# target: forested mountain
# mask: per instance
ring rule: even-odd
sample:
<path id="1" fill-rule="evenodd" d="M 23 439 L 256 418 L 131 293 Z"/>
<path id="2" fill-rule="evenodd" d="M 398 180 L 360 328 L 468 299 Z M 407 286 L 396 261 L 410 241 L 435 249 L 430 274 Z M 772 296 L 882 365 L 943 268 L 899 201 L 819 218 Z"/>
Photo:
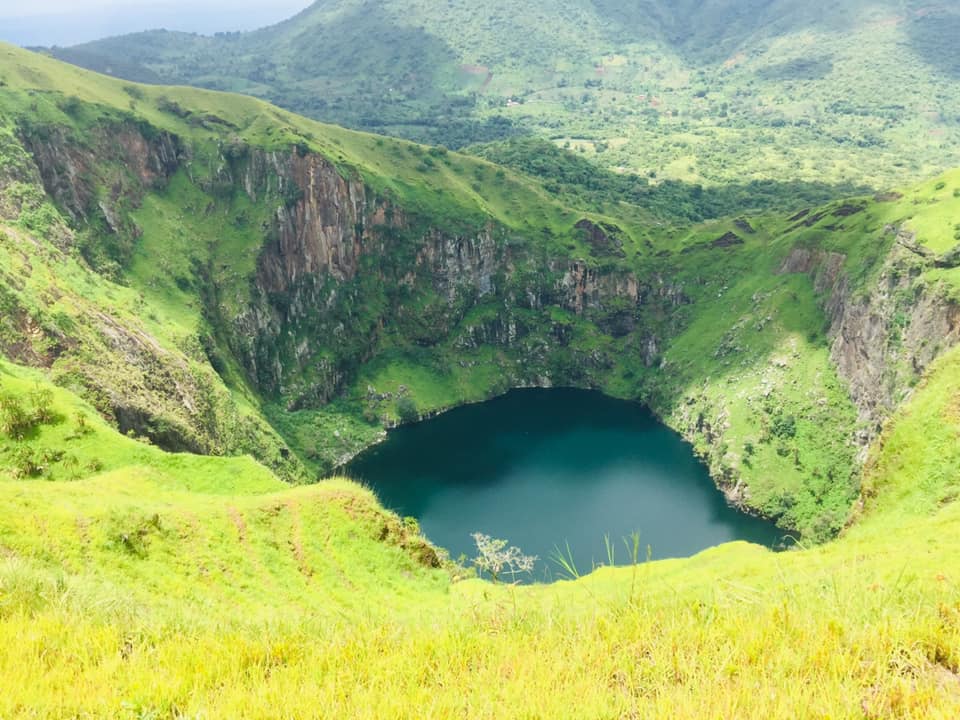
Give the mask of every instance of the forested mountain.
<path id="1" fill-rule="evenodd" d="M 353 127 L 456 147 L 526 133 L 539 134 L 615 169 L 706 183 L 766 178 L 863 182 L 880 187 L 960 163 L 960 44 L 960 15 L 955 4 L 923 1 L 719 0 L 712 2 L 589 2 L 582 0 L 477 3 L 451 0 L 441 8 L 425 0 L 323 0 L 282 24 L 254 32 L 206 37 L 158 31 L 120 37 L 53 52 L 59 58 L 135 80 L 187 84 L 253 94 L 312 117 Z"/>

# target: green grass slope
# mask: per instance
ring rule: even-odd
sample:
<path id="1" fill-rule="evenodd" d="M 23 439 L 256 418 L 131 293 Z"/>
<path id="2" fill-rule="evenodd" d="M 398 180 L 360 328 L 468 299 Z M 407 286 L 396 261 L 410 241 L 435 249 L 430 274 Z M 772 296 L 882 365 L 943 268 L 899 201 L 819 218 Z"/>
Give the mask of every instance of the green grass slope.
<path id="1" fill-rule="evenodd" d="M 637 564 L 547 586 L 510 587 L 463 579 L 422 564 L 433 557 L 412 528 L 380 510 L 370 493 L 344 480 L 282 491 L 259 471 L 221 458 L 183 461 L 117 437 L 92 417 L 84 442 L 114 449 L 112 468 L 77 480 L 0 479 L 0 714 L 4 717 L 244 718 L 289 717 L 711 717 L 950 718 L 960 710 L 960 565 L 953 550 L 960 536 L 953 458 L 937 450 L 956 443 L 960 417 L 949 409 L 960 394 L 957 351 L 935 366 L 875 449 L 869 498 L 857 527 L 827 546 L 777 554 L 738 542 L 685 560 Z M 3 365 L 6 392 L 49 388 L 57 414 L 90 413 L 83 403 L 29 371 Z M 33 447 L 57 446 L 70 421 L 54 419 L 26 441 Z"/>
<path id="2" fill-rule="evenodd" d="M 285 22 L 256 32 L 205 37 L 160 31 L 136 34 L 53 51 L 59 58 L 133 79 L 188 84 L 252 94 L 313 117 L 351 126 L 454 146 L 532 132 L 567 146 L 610 168 L 711 185 L 747 180 L 851 181 L 881 188 L 910 178 L 919 179 L 957 164 L 958 56 L 953 38 L 959 18 L 948 3 L 847 0 L 838 3 L 771 0 L 680 3 L 652 0 L 630 4 L 577 0 L 515 4 L 502 1 L 480 5 L 459 0 L 441 6 L 421 0 L 342 1 L 316 4 Z"/>

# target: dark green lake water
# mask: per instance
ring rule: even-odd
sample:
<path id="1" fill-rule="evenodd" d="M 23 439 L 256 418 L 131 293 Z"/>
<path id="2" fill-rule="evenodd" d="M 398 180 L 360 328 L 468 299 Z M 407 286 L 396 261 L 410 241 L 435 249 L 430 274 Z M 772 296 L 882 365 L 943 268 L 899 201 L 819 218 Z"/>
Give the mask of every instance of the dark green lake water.
<path id="1" fill-rule="evenodd" d="M 688 556 L 715 545 L 738 539 L 773 546 L 783 535 L 771 524 L 730 509 L 688 444 L 639 404 L 612 399 L 595 392 L 567 389 L 515 391 L 492 401 L 456 409 L 431 420 L 390 431 L 385 442 L 363 453 L 344 468 L 344 473 L 373 487 L 385 505 L 402 515 L 417 517 L 425 534 L 455 557 L 477 555 L 471 533 L 478 532 L 508 540 L 528 554 L 540 556 L 534 579 L 552 579 L 565 574 L 551 558 L 568 544 L 579 572 L 589 572 L 595 564 L 607 564 L 604 535 L 615 541 L 617 565 L 631 561 L 622 539 L 639 531 L 643 560 L 649 544 L 653 559 Z"/>

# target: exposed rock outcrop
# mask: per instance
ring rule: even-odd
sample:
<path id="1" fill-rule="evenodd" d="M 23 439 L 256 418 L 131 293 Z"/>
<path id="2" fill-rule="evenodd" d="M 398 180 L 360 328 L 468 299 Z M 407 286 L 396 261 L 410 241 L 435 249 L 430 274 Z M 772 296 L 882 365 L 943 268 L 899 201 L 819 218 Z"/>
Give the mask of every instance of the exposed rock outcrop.
<path id="1" fill-rule="evenodd" d="M 111 203 L 123 196 L 137 204 L 146 190 L 162 186 L 179 167 L 185 151 L 179 138 L 166 132 L 151 132 L 148 137 L 141 127 L 128 123 L 100 127 L 93 136 L 81 143 L 68 136 L 63 128 L 51 128 L 24 134 L 22 140 L 33 159 L 46 192 L 74 222 L 88 222 L 104 201 L 97 197 L 97 184 L 111 187 Z M 99 177 L 105 172 L 115 173 L 111 178 Z"/>
<path id="2" fill-rule="evenodd" d="M 596 223 L 588 219 L 583 219 L 576 223 L 574 227 L 582 232 L 593 254 L 599 257 L 607 256 L 625 257 L 621 235 L 623 231 L 618 227 L 609 223 Z"/>
<path id="3" fill-rule="evenodd" d="M 242 183 L 252 200 L 269 193 L 270 182 L 277 181 L 277 192 L 285 202 L 277 208 L 269 240 L 260 256 L 256 283 L 267 293 L 290 292 L 303 277 L 328 275 L 339 281 L 352 279 L 357 271 L 367 229 L 386 224 L 387 204 L 369 204 L 363 184 L 356 179 L 345 179 L 330 162 L 315 154 L 303 155 L 293 151 L 287 154 L 255 152 L 244 173 Z"/>
<path id="4" fill-rule="evenodd" d="M 494 228 L 489 226 L 472 237 L 451 236 L 435 229 L 428 233 L 417 256 L 416 265 L 425 268 L 430 273 L 434 290 L 451 303 L 456 301 L 458 292 L 469 288 L 478 299 L 497 291 L 494 281 L 495 274 L 505 269 L 508 257 L 503 242 L 499 243 L 493 238 Z"/>
<path id="5" fill-rule="evenodd" d="M 831 356 L 859 411 L 862 427 L 858 440 L 864 448 L 876 437 L 882 423 L 904 398 L 918 377 L 933 360 L 960 340 L 960 308 L 937 288 L 918 281 L 917 252 L 897 239 L 867 292 L 854 294 L 845 267 L 846 257 L 841 254 L 803 248 L 793 249 L 780 268 L 782 273 L 805 273 L 811 276 L 817 292 L 821 294 L 825 311 L 830 324 Z"/>
<path id="6" fill-rule="evenodd" d="M 614 297 L 624 297 L 636 303 L 641 295 L 638 279 L 632 273 L 614 274 L 603 273 L 589 266 L 584 261 L 572 261 L 557 286 L 562 295 L 561 306 L 580 315 L 588 310 L 600 308 L 605 300 Z"/>
<path id="7" fill-rule="evenodd" d="M 722 236 L 710 242 L 710 247 L 715 248 L 726 248 L 744 244 L 744 240 L 735 233 L 731 231 L 726 233 Z"/>
<path id="8" fill-rule="evenodd" d="M 601 271 L 582 260 L 538 259 L 513 251 L 507 233 L 490 222 L 469 232 L 454 232 L 419 221 L 417 231 L 408 215 L 364 186 L 358 177 L 346 177 L 325 158 L 293 149 L 284 153 L 232 148 L 217 176 L 242 188 L 253 201 L 278 204 L 259 258 L 249 307 L 230 322 L 234 328 L 232 346 L 253 381 L 265 392 L 286 397 L 290 409 L 329 402 L 346 386 L 358 366 L 372 356 L 381 333 L 400 324 L 413 342 L 427 347 L 449 336 L 471 307 L 498 297 L 505 307 L 527 307 L 535 311 L 554 304 L 579 315 L 603 311 L 608 301 L 621 300 L 617 317 L 607 318 L 613 335 L 632 331 L 639 302 L 673 302 L 678 291 L 661 281 L 643 289 L 633 273 Z M 510 347 L 526 334 L 525 324 L 507 312 L 462 329 L 456 341 L 462 348 L 491 344 Z M 374 278 L 381 287 L 406 288 L 413 308 L 399 298 L 376 308 L 376 318 L 365 311 L 363 323 L 355 319 L 362 303 L 374 303 L 374 298 L 356 294 Z M 660 341 L 649 332 L 646 344 L 651 359 Z"/>

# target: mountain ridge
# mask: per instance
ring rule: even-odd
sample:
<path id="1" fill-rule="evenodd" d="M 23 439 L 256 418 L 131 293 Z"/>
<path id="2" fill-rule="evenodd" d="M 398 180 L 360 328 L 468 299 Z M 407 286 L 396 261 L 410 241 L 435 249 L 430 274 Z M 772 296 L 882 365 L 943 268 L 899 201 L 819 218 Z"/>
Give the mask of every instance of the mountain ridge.
<path id="1" fill-rule="evenodd" d="M 569 2 L 526 5 L 520 13 L 506 2 L 480 10 L 466 1 L 447 4 L 442 24 L 429 5 L 416 0 L 386 0 L 377 2 L 318 3 L 286 22 L 248 34 L 209 38 L 160 33 L 115 38 L 53 53 L 89 66 L 133 77 L 250 93 L 305 114 L 348 126 L 458 147 L 529 132 L 572 147 L 608 168 L 722 185 L 734 178 L 849 181 L 879 188 L 897 184 L 905 175 L 917 181 L 960 163 L 952 149 L 957 146 L 960 103 L 956 80 L 960 57 L 950 38 L 958 16 L 949 6 L 915 2 L 816 4 L 787 1 L 697 3 L 696 10 L 650 1 L 626 11 L 603 3 Z"/>

